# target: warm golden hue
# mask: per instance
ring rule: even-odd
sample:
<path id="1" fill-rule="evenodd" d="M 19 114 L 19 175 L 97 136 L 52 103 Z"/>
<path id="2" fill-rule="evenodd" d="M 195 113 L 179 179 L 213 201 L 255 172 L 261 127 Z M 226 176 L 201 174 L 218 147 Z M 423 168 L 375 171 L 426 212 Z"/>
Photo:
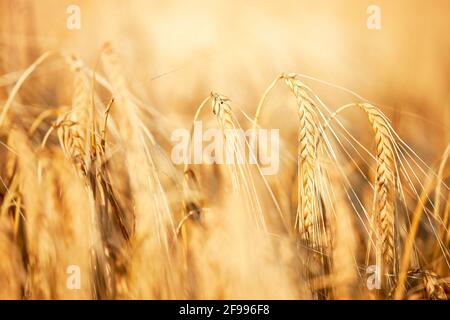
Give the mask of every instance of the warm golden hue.
<path id="1" fill-rule="evenodd" d="M 68 1 L 3 0 L 0 7 L 0 299 L 448 299 L 450 295 L 450 77 L 447 2 L 378 1 L 383 17 L 380 31 L 366 28 L 366 1 L 280 1 L 276 2 L 197 1 L 79 1 L 81 29 L 71 31 L 66 25 Z M 232 158 L 246 161 L 223 164 L 192 163 L 177 165 L 171 160 L 173 130 L 184 128 L 192 133 L 195 121 L 202 121 L 203 128 L 220 128 Z M 246 137 L 243 146 L 225 134 L 226 129 L 280 129 L 279 171 L 274 175 L 262 175 L 261 164 L 253 165 L 241 151 L 259 140 L 257 136 Z M 189 141 L 189 151 L 196 149 Z M 78 284 L 73 273 L 80 275 Z"/>

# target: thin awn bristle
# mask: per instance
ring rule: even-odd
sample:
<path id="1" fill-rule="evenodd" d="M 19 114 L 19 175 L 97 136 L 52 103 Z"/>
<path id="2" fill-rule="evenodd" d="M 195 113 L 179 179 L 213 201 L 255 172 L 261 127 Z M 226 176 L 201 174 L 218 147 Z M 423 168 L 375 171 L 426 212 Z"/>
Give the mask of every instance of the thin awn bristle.
<path id="1" fill-rule="evenodd" d="M 235 120 L 231 107 L 231 100 L 227 97 L 219 93 L 211 92 L 211 105 L 213 114 L 216 115 L 219 125 L 223 131 L 225 142 L 225 155 L 227 162 L 231 159 L 234 160 L 231 166 L 227 166 L 228 172 L 231 178 L 233 188 L 246 204 L 252 213 L 257 224 L 262 230 L 267 230 L 267 226 L 255 185 L 255 182 L 250 172 L 248 164 L 245 161 L 245 147 L 246 141 L 241 141 L 238 137 L 238 133 L 231 130 L 240 129 L 240 126 L 237 120 Z"/>

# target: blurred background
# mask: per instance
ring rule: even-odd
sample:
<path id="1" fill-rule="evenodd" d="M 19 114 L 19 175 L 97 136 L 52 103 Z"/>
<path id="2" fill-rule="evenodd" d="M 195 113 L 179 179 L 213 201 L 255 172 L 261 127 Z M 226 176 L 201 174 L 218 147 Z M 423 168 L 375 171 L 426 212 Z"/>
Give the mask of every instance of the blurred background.
<path id="1" fill-rule="evenodd" d="M 380 106 L 391 120 L 395 128 L 426 162 L 436 162 L 450 140 L 450 49 L 449 22 L 450 2 L 445 0 L 423 1 L 399 0 L 291 1 L 287 0 L 269 1 L 164 1 L 132 0 L 128 1 L 0 0 L 0 74 L 4 75 L 23 70 L 45 51 L 55 49 L 74 53 L 92 67 L 103 44 L 110 41 L 121 58 L 125 74 L 133 91 L 142 99 L 167 115 L 184 122 L 192 119 L 195 108 L 213 89 L 228 95 L 234 103 L 252 116 L 263 91 L 280 72 L 298 72 L 351 89 Z M 280 127 L 287 132 L 294 132 L 297 124 L 294 108 L 288 108 L 281 99 L 274 100 L 262 119 L 265 126 Z M 42 90 L 34 95 L 34 102 L 49 105 L 57 103 L 57 93 L 50 91 L 63 62 L 51 62 L 34 80 L 41 83 Z M 310 80 L 305 80 L 332 109 L 356 99 L 342 91 Z M 369 30 L 366 24 L 368 17 L 367 8 L 373 4 L 381 8 L 381 30 Z M 70 15 L 66 11 L 70 4 L 80 7 L 81 29 L 71 31 L 65 26 Z M 356 112 L 349 115 L 347 125 L 367 128 L 363 114 Z M 3 84 L 3 100 L 11 88 Z M 274 94 L 289 95 L 278 88 Z"/>

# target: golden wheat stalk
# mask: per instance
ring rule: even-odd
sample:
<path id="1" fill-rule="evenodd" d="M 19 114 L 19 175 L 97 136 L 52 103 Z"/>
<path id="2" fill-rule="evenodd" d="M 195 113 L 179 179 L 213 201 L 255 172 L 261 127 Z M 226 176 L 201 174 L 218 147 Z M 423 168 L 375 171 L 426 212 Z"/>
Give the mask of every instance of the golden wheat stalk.
<path id="1" fill-rule="evenodd" d="M 318 224 L 319 220 L 317 202 L 317 189 L 315 179 L 316 152 L 315 143 L 318 136 L 318 131 L 315 107 L 312 100 L 303 89 L 300 81 L 296 79 L 294 75 L 286 75 L 282 78 L 294 94 L 297 100 L 299 117 L 298 148 L 298 197 L 297 222 L 302 238 L 314 244 L 318 238 L 315 233 L 319 230 Z"/>
<path id="2" fill-rule="evenodd" d="M 248 163 L 245 158 L 246 154 L 245 148 L 250 145 L 245 137 L 240 138 L 238 131 L 242 129 L 239 124 L 232 111 L 230 99 L 224 95 L 213 92 L 211 94 L 211 105 L 213 113 L 216 117 L 222 130 L 225 141 L 225 157 L 228 164 L 227 168 L 233 188 L 240 197 L 242 201 L 248 205 L 258 227 L 267 232 L 267 225 L 256 186 L 254 177 L 253 177 Z"/>
<path id="3" fill-rule="evenodd" d="M 390 131 L 390 127 L 382 113 L 373 105 L 366 103 L 358 104 L 367 114 L 375 136 L 376 150 L 376 176 L 374 188 L 375 188 L 375 211 L 374 222 L 376 226 L 378 259 L 381 255 L 383 263 L 388 272 L 394 272 L 396 258 L 395 247 L 395 227 L 394 223 L 395 217 L 395 203 L 396 175 L 395 154 Z"/>
<path id="4" fill-rule="evenodd" d="M 87 76 L 81 71 L 82 62 L 73 56 L 69 56 L 66 60 L 74 73 L 74 88 L 72 108 L 68 113 L 60 115 L 55 125 L 60 143 L 65 153 L 69 156 L 84 175 L 87 174 L 87 164 L 86 158 L 87 154 L 86 150 L 88 141 L 87 137 L 89 133 L 89 104 L 90 104 L 88 80 Z"/>

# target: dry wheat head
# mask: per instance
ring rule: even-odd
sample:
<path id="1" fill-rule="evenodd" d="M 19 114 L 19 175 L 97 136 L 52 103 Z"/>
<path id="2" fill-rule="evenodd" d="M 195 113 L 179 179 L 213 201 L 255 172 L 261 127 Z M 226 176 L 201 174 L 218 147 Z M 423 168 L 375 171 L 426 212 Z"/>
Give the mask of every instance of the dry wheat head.
<path id="1" fill-rule="evenodd" d="M 297 101 L 299 118 L 298 147 L 298 197 L 297 222 L 301 236 L 305 240 L 309 241 L 312 245 L 317 244 L 319 236 L 316 234 L 320 228 L 318 226 L 319 221 L 318 214 L 317 193 L 315 165 L 316 165 L 316 151 L 315 142 L 318 136 L 318 131 L 315 107 L 314 103 L 302 86 L 301 82 L 292 75 L 286 75 L 282 77 L 295 96 Z"/>
<path id="2" fill-rule="evenodd" d="M 380 111 L 374 106 L 367 103 L 360 104 L 360 106 L 367 114 L 375 136 L 376 150 L 376 158 L 377 162 L 376 166 L 375 193 L 375 215 L 374 220 L 377 230 L 377 238 L 381 247 L 381 253 L 385 266 L 389 271 L 393 271 L 395 260 L 394 225 L 394 220 L 395 216 L 394 207 L 396 183 L 395 154 L 390 131 L 390 127 L 386 119 Z"/>

